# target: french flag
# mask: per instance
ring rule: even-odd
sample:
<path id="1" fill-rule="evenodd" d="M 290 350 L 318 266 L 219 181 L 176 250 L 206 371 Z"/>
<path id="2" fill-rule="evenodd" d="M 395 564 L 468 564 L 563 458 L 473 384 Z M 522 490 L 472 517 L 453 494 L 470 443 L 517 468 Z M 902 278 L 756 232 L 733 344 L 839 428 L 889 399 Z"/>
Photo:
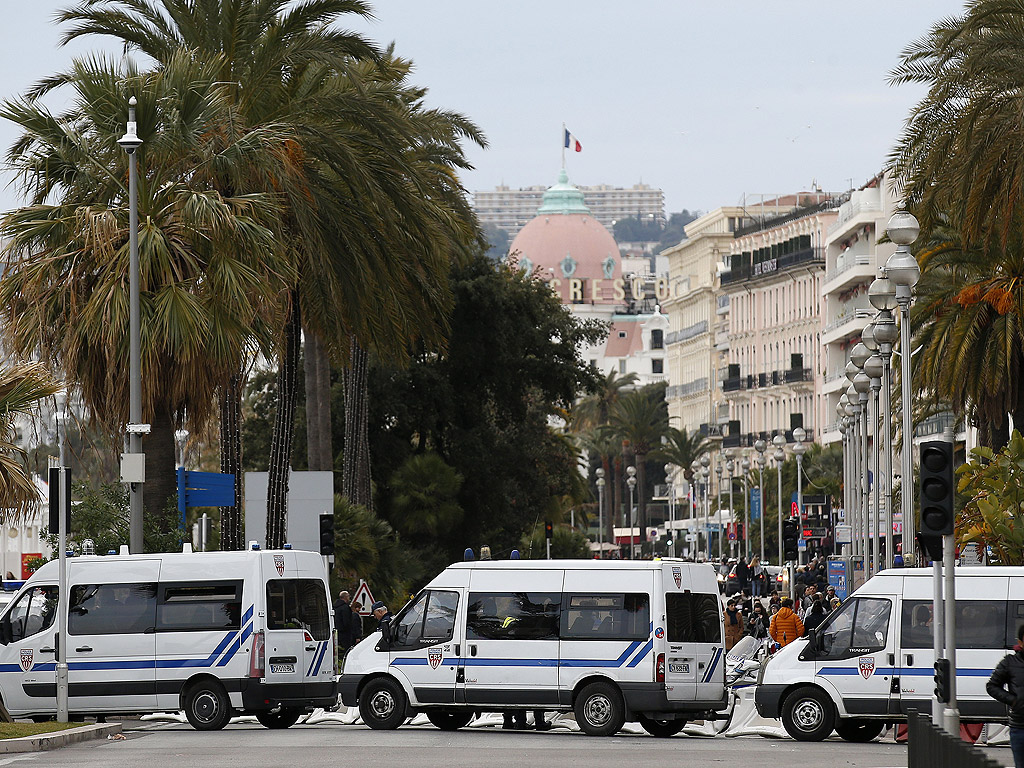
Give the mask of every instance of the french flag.
<path id="1" fill-rule="evenodd" d="M 582 145 L 576 137 L 567 130 L 564 130 L 564 148 L 570 148 L 579 153 L 582 149 Z"/>

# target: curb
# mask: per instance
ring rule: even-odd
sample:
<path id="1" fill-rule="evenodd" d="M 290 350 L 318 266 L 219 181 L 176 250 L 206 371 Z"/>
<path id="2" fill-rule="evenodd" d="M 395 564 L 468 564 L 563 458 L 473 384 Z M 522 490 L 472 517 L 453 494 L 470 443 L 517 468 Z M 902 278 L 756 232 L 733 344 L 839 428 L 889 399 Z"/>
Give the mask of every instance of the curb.
<path id="1" fill-rule="evenodd" d="M 0 754 L 45 751 L 59 748 L 72 744 L 89 740 L 100 739 L 113 734 L 122 732 L 122 723 L 108 723 L 106 724 L 91 724 L 52 733 L 9 739 L 0 741 Z"/>

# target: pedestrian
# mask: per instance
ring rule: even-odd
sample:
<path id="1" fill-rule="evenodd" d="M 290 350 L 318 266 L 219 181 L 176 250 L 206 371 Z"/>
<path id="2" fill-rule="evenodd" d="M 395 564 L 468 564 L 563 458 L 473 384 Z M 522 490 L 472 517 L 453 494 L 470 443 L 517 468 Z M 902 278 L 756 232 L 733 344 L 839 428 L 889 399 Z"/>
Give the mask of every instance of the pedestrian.
<path id="1" fill-rule="evenodd" d="M 768 637 L 768 633 L 770 622 L 769 618 L 762 604 L 759 601 L 754 603 L 753 609 L 747 620 L 747 633 L 756 639 L 761 640 Z"/>
<path id="2" fill-rule="evenodd" d="M 725 649 L 728 651 L 741 639 L 744 633 L 744 625 L 742 613 L 738 609 L 736 600 L 732 597 L 728 602 L 727 607 L 724 613 L 725 637 Z"/>
<path id="3" fill-rule="evenodd" d="M 815 596 L 817 598 L 817 585 L 810 582 L 804 591 L 804 595 L 800 600 L 798 606 L 798 614 L 802 620 L 805 618 L 807 613 L 813 604 Z"/>
<path id="4" fill-rule="evenodd" d="M 350 605 L 350 594 L 347 590 L 343 590 L 338 593 L 338 599 L 333 606 L 339 656 L 339 659 L 352 644 L 352 611 Z"/>
<path id="5" fill-rule="evenodd" d="M 750 568 L 751 574 L 751 592 L 754 597 L 761 597 L 765 592 L 764 586 L 765 578 L 765 571 L 761 563 L 759 556 L 752 557 Z"/>
<path id="6" fill-rule="evenodd" d="M 824 608 L 824 603 L 820 596 L 814 596 L 816 597 L 807 613 L 803 619 L 805 634 L 811 630 L 817 627 L 824 621 L 826 614 Z"/>
<path id="7" fill-rule="evenodd" d="M 1017 640 L 1012 653 L 1006 655 L 995 668 L 986 686 L 986 690 L 990 696 L 1008 707 L 1009 713 L 1009 737 L 1015 768 L 1024 768 L 1024 623 L 1017 631 Z"/>
<path id="8" fill-rule="evenodd" d="M 362 611 L 362 604 L 359 602 L 353 602 L 352 607 L 351 647 L 355 646 L 363 638 Z"/>
<path id="9" fill-rule="evenodd" d="M 798 615 L 792 610 L 793 602 L 788 596 L 781 600 L 781 607 L 772 619 L 769 631 L 769 636 L 783 648 L 804 634 L 804 627 Z"/>
<path id="10" fill-rule="evenodd" d="M 749 591 L 751 574 L 749 566 L 744 557 L 740 557 L 736 566 L 736 572 L 737 586 L 739 591 Z"/>
<path id="11" fill-rule="evenodd" d="M 382 633 L 383 640 L 390 642 L 391 638 L 390 626 L 393 616 L 383 601 L 376 601 L 371 606 L 371 610 L 373 617 L 379 622 L 377 627 Z"/>

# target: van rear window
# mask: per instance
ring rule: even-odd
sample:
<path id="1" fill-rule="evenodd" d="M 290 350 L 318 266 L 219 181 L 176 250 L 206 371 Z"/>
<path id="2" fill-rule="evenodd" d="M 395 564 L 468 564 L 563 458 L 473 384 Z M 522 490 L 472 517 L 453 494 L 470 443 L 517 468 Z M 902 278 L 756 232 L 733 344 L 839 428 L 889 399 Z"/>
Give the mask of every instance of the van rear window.
<path id="1" fill-rule="evenodd" d="M 240 630 L 242 581 L 226 581 L 221 582 L 173 583 L 161 584 L 157 610 L 157 631 L 197 631 Z"/>
<path id="2" fill-rule="evenodd" d="M 314 579 L 281 579 L 267 581 L 267 630 L 301 629 L 309 632 L 314 640 L 327 640 L 332 635 L 325 587 L 322 581 Z"/>
<path id="3" fill-rule="evenodd" d="M 646 639 L 651 632 L 650 620 L 649 597 L 646 593 L 616 594 L 568 594 L 565 598 L 566 603 L 563 609 L 561 637 L 568 639 L 614 640 L 619 639 Z"/>
<path id="4" fill-rule="evenodd" d="M 698 593 L 666 593 L 667 638 L 670 643 L 694 642 L 699 643 L 721 643 L 721 614 L 718 596 Z"/>

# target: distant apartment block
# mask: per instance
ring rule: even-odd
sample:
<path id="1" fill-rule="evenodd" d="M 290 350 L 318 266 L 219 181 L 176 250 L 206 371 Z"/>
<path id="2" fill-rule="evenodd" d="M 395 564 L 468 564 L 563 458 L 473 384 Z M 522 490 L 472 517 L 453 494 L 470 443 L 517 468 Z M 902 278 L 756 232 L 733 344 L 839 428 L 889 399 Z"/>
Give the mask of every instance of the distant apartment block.
<path id="1" fill-rule="evenodd" d="M 589 208 L 593 217 L 611 231 L 615 221 L 625 218 L 637 218 L 662 224 L 666 222 L 663 191 L 640 183 L 628 188 L 616 187 L 607 185 L 583 186 L 578 188 L 583 192 L 585 205 Z M 523 226 L 535 217 L 547 187 L 539 185 L 516 189 L 505 186 L 499 186 L 492 190 L 473 192 L 474 207 L 481 224 L 490 224 L 508 232 L 511 237 L 515 237 Z"/>

